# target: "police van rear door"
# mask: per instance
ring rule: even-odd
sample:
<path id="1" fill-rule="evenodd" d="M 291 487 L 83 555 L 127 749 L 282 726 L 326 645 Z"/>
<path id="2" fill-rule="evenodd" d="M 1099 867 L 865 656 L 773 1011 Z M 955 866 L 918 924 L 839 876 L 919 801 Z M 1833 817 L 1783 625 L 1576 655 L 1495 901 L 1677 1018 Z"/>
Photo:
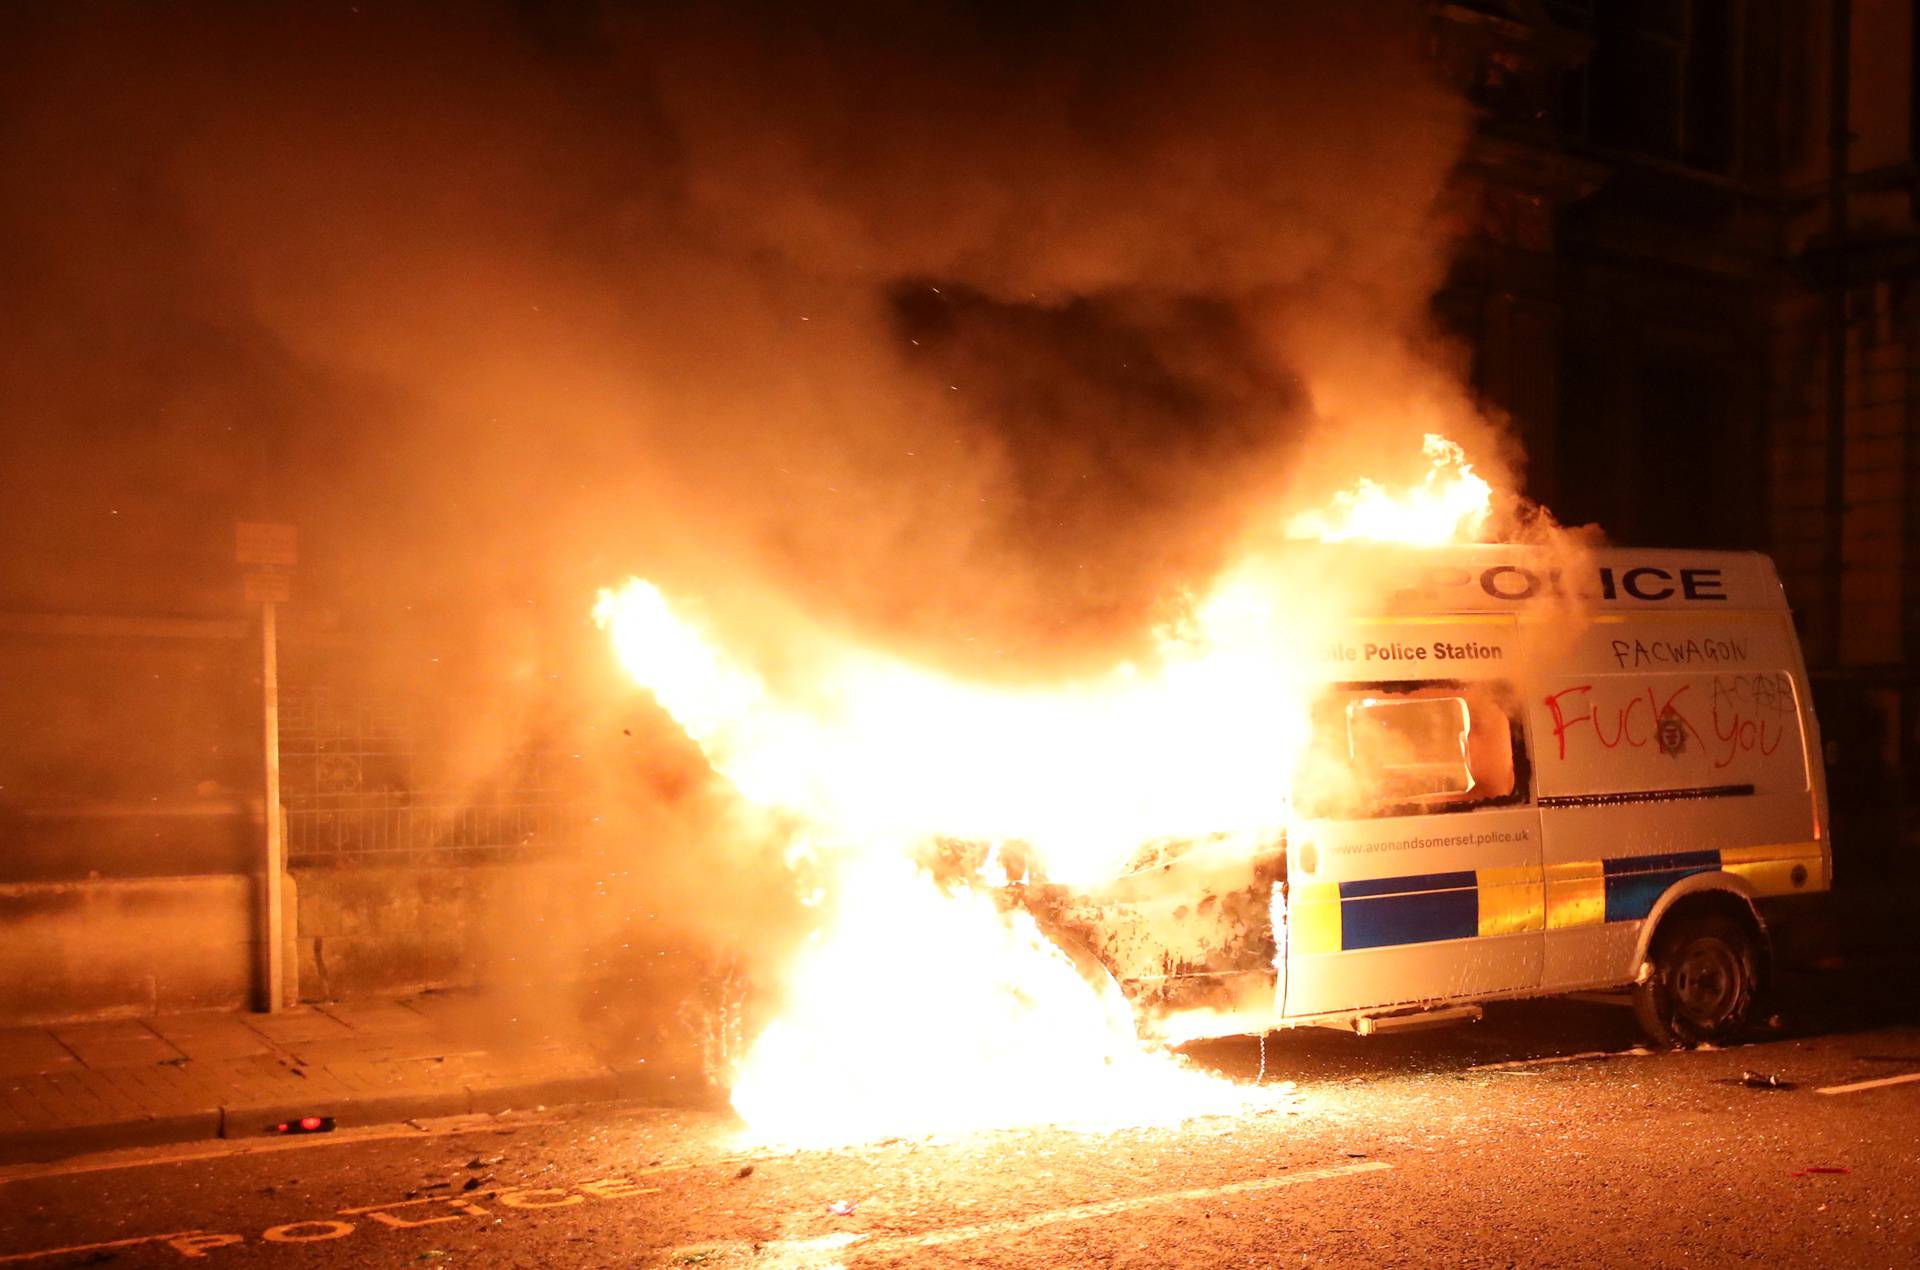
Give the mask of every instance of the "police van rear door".
<path id="1" fill-rule="evenodd" d="M 1669 889 L 1697 873 L 1733 873 L 1758 897 L 1822 890 L 1827 884 L 1810 755 L 1801 723 L 1805 709 L 1792 630 L 1786 614 L 1694 610 L 1599 614 L 1574 643 L 1559 668 L 1540 677 L 1532 707 L 1548 886 L 1548 988 L 1630 976 L 1641 927 Z"/>

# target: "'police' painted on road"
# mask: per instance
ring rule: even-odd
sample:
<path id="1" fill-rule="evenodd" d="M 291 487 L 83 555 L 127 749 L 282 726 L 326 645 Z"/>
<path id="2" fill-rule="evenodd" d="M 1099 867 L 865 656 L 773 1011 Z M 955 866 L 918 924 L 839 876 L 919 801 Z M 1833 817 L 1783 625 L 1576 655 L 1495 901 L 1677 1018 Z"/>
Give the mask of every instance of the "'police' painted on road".
<path id="1" fill-rule="evenodd" d="M 592 1179 L 565 1186 L 481 1188 L 455 1195 L 420 1197 L 338 1210 L 331 1216 L 293 1221 L 269 1227 L 252 1237 L 237 1232 L 191 1231 L 125 1238 L 101 1243 L 53 1248 L 0 1256 L 0 1264 L 21 1263 L 87 1252 L 97 1253 L 139 1246 L 164 1245 L 186 1259 L 204 1259 L 220 1249 L 251 1244 L 310 1244 L 335 1242 L 376 1227 L 408 1229 L 494 1216 L 499 1210 L 528 1211 L 559 1209 L 659 1193 L 660 1187 L 646 1185 L 630 1175 Z M 642 1170 L 645 1175 L 685 1171 L 685 1165 Z M 497 1207 L 483 1207 L 482 1199 Z"/>
<path id="2" fill-rule="evenodd" d="M 338 1210 L 334 1217 L 299 1221 L 267 1228 L 257 1238 L 266 1243 L 324 1243 L 354 1236 L 366 1223 L 392 1229 L 409 1229 L 495 1215 L 494 1211 L 475 1201 L 485 1199 L 502 1209 L 527 1211 L 574 1207 L 594 1201 L 606 1201 L 657 1193 L 661 1188 L 644 1185 L 626 1176 L 588 1180 L 565 1187 L 515 1187 L 473 1191 L 458 1195 L 425 1197 Z M 187 1258 L 203 1258 L 215 1249 L 248 1243 L 246 1236 L 237 1233 L 196 1233 L 165 1238 L 164 1242 Z"/>

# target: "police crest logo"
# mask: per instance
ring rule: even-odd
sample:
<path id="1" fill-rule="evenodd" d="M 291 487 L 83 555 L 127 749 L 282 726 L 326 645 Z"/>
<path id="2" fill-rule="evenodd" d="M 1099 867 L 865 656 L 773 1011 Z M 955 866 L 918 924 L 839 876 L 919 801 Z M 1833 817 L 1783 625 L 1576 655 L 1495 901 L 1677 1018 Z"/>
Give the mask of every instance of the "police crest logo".
<path id="1" fill-rule="evenodd" d="M 1683 753 L 1686 747 L 1686 724 L 1679 714 L 1670 708 L 1663 712 L 1658 721 L 1657 740 L 1659 752 L 1665 755 L 1676 757 Z"/>

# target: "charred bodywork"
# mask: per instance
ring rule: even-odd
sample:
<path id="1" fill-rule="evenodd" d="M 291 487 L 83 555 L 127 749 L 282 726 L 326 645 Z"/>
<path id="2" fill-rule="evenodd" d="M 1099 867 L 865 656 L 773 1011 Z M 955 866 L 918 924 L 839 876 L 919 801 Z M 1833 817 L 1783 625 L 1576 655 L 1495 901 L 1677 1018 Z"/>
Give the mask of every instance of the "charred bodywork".
<path id="1" fill-rule="evenodd" d="M 1275 841 L 1250 851 L 1244 840 L 1208 839 L 1152 844 L 1121 875 L 1094 888 L 1073 888 L 1029 877 L 1009 889 L 1045 932 L 1092 976 L 1110 975 L 1131 1003 L 1142 1030 L 1176 1040 L 1250 1030 L 1264 1030 L 1275 1012 L 1280 954 L 1277 916 L 1284 911 L 1285 844 Z"/>

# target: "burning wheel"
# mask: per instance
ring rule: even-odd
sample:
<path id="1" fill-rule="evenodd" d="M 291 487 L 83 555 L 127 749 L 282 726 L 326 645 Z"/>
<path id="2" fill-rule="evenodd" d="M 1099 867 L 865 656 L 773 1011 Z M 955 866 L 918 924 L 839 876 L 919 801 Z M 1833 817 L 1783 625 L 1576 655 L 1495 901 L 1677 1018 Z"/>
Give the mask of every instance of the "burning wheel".
<path id="1" fill-rule="evenodd" d="M 1687 1047 L 1732 1039 L 1744 1030 L 1752 1015 L 1760 990 L 1760 950 L 1751 930 L 1720 913 L 1681 916 L 1662 925 L 1650 954 L 1652 973 L 1634 992 L 1635 1015 L 1650 1038 L 1661 1045 Z"/>

